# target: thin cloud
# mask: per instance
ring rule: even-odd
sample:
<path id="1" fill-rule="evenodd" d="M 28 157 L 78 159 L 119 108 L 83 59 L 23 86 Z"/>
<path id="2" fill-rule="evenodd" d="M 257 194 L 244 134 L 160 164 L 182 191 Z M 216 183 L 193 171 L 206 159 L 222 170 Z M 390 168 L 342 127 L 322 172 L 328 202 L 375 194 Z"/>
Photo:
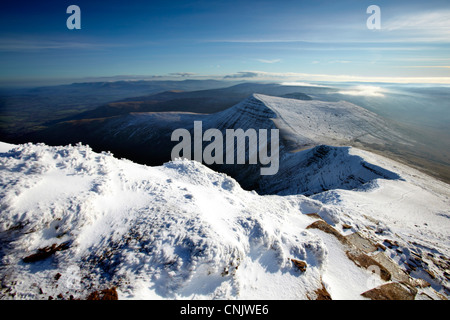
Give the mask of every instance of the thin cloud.
<path id="1" fill-rule="evenodd" d="M 439 30 L 448 31 L 450 27 L 450 10 L 442 10 L 438 11 L 430 11 L 428 12 L 408 14 L 397 16 L 390 20 L 385 23 L 384 28 L 390 31 L 395 30 L 403 29 L 426 30 L 432 30 L 434 31 Z"/>
<path id="2" fill-rule="evenodd" d="M 277 63 L 281 61 L 281 59 L 265 60 L 267 59 L 258 59 L 256 60 L 262 63 L 270 64 Z"/>
<path id="3" fill-rule="evenodd" d="M 387 77 L 365 76 L 341 75 L 313 74 L 289 72 L 280 72 L 282 73 L 259 71 L 245 71 L 243 72 L 239 72 L 233 75 L 228 75 L 224 77 L 224 79 L 243 78 L 251 78 L 256 81 L 266 81 L 289 82 L 319 81 L 330 82 L 378 82 L 382 83 L 423 84 L 429 83 L 430 84 L 450 84 L 450 77 Z"/>
<path id="4" fill-rule="evenodd" d="M 107 48 L 119 47 L 123 47 L 130 46 L 130 44 L 116 43 L 87 42 L 75 42 L 59 40 L 47 40 L 25 39 L 13 39 L 7 38 L 5 39 L 0 39 L 0 51 L 16 52 L 31 51 L 53 50 L 68 49 L 82 49 L 95 50 Z M 145 43 L 148 45 L 149 43 Z"/>
<path id="5" fill-rule="evenodd" d="M 230 75 L 227 75 L 223 78 L 226 79 L 231 79 L 248 78 L 255 78 L 259 76 L 259 73 L 257 72 L 238 72 L 238 73 Z"/>
<path id="6" fill-rule="evenodd" d="M 315 87 L 328 87 L 323 85 L 318 84 L 314 84 L 305 82 L 282 82 L 281 85 L 286 86 L 298 86 Z"/>
<path id="7" fill-rule="evenodd" d="M 169 75 L 174 76 L 186 77 L 190 77 L 196 75 L 196 73 L 188 72 L 177 72 L 175 73 L 169 73 Z"/>
<path id="8" fill-rule="evenodd" d="M 344 95 L 361 96 L 382 97 L 386 96 L 381 92 L 385 91 L 384 89 L 380 87 L 374 86 L 360 85 L 362 86 L 357 86 L 349 90 L 344 90 L 337 92 Z"/>
<path id="9" fill-rule="evenodd" d="M 438 11 L 428 11 L 428 12 L 405 14 L 394 17 L 383 24 L 382 28 L 390 33 L 398 33 L 402 36 L 404 40 L 437 41 L 441 41 L 446 42 L 450 41 L 450 10 L 442 10 Z"/>
<path id="10" fill-rule="evenodd" d="M 333 60 L 328 62 L 331 64 L 336 64 L 334 63 L 341 64 L 346 64 L 351 63 L 351 61 L 345 60 Z"/>
<path id="11" fill-rule="evenodd" d="M 243 43 L 241 44 L 258 43 L 319 43 L 321 42 L 313 41 L 309 41 L 301 39 L 205 39 L 207 40 L 203 40 L 200 42 L 211 43 Z"/>
<path id="12" fill-rule="evenodd" d="M 435 68 L 450 69 L 450 66 L 398 66 L 401 68 Z"/>
<path id="13" fill-rule="evenodd" d="M 365 90 L 369 94 L 383 94 L 383 92 L 372 86 L 368 83 L 387 83 L 410 84 L 429 84 L 450 85 L 450 77 L 381 77 L 342 75 L 314 74 L 289 72 L 281 72 L 249 71 L 243 71 L 228 75 L 214 74 L 196 74 L 191 76 L 192 79 L 205 80 L 214 79 L 218 80 L 235 79 L 243 79 L 247 78 L 253 81 L 277 82 L 283 85 L 292 86 L 321 86 L 320 83 L 339 82 L 354 82 L 367 83 L 367 85 L 358 88 L 356 87 L 350 88 L 344 91 L 355 91 L 350 93 L 358 94 Z M 125 75 L 105 77 L 98 77 L 71 79 L 67 83 L 77 82 L 108 81 L 112 81 L 125 80 L 129 81 L 150 80 L 169 80 L 174 79 L 174 75 Z M 9 84 L 10 79 L 6 80 Z"/>
<path id="14" fill-rule="evenodd" d="M 323 64 L 347 64 L 352 63 L 352 61 L 346 60 L 331 60 L 323 62 Z M 322 62 L 321 61 L 316 60 L 311 62 L 313 63 L 311 64 L 322 64 Z"/>

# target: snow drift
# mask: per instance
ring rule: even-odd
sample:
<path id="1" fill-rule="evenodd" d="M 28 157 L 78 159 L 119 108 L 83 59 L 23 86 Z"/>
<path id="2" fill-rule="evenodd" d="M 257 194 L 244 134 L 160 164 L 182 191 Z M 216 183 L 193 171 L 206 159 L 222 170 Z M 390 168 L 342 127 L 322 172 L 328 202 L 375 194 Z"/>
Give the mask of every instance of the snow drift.
<path id="1" fill-rule="evenodd" d="M 128 161 L 115 159 L 109 154 L 95 154 L 87 146 L 65 147 L 47 147 L 43 145 L 24 145 L 2 155 L 0 232 L 2 236 L 2 270 L 3 286 L 11 287 L 17 298 L 39 298 L 38 289 L 32 285 L 38 283 L 44 298 L 68 291 L 76 297 L 83 297 L 89 289 L 111 284 L 118 286 L 125 297 L 192 298 L 271 298 L 274 290 L 280 294 L 278 298 L 304 298 L 322 285 L 320 275 L 326 254 L 320 238 L 302 230 L 312 221 L 298 210 L 300 205 L 314 208 L 320 205 L 315 201 L 304 198 L 286 200 L 272 197 L 261 198 L 254 193 L 242 190 L 234 180 L 222 174 L 218 174 L 195 162 L 178 160 L 156 168 L 137 165 Z M 53 244 L 59 245 L 67 243 L 69 248 L 57 252 L 50 258 L 32 263 L 23 262 L 23 258 Z M 289 259 L 308 260 L 309 267 L 305 275 L 300 276 Z M 65 281 L 59 279 L 57 289 L 54 278 L 58 272 Z"/>
<path id="2" fill-rule="evenodd" d="M 2 144 L 0 158 L 0 183 L 1 299 L 86 298 L 92 291 L 115 287 L 121 299 L 317 299 L 322 289 L 334 299 L 363 299 L 362 293 L 395 279 L 382 279 L 349 258 L 358 242 L 351 243 L 356 234 L 373 243 L 381 244 L 385 239 L 396 245 L 365 252 L 367 256 L 381 255 L 398 267 L 407 279 L 426 278 L 431 285 L 416 289 L 417 297 L 437 298 L 446 293 L 447 282 L 444 271 L 438 266 L 449 253 L 448 232 L 449 224 L 448 187 L 392 161 L 352 148 L 346 151 L 347 155 L 358 157 L 373 170 L 395 172 L 402 179 L 388 180 L 376 178 L 363 190 L 332 190 L 317 194 L 312 199 L 301 195 L 282 196 L 272 195 L 261 196 L 252 191 L 243 190 L 235 180 L 193 161 L 177 160 L 158 167 L 147 167 L 122 159 L 117 159 L 110 153 L 95 153 L 87 146 L 50 147 L 42 144 L 27 144 L 13 147 Z M 419 255 L 424 263 L 405 274 L 413 253 Z M 310 226 L 319 218 L 334 231 L 328 233 Z M 413 228 L 410 224 L 420 224 L 424 229 Z M 340 165 L 344 167 L 348 164 L 343 160 Z"/>

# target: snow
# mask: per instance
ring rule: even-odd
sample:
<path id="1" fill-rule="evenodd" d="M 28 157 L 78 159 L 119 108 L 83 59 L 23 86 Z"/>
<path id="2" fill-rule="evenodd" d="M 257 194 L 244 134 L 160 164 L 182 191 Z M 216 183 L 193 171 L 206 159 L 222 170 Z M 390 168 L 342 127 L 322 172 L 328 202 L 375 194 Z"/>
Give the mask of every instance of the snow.
<path id="1" fill-rule="evenodd" d="M 361 293 L 382 284 L 383 282 L 380 278 L 373 275 L 365 270 L 358 267 L 354 264 L 350 263 L 341 244 L 333 237 L 320 231 L 316 231 L 316 233 L 320 233 L 329 253 L 327 267 L 323 275 L 323 281 L 329 285 L 328 290 L 334 300 L 363 300 Z"/>
<path id="2" fill-rule="evenodd" d="M 448 282 L 433 262 L 425 259 L 428 253 L 449 257 L 449 186 L 388 159 L 351 147 L 344 154 L 397 175 L 391 179 L 375 178 L 362 187 L 352 190 L 336 189 L 319 193 L 309 198 L 300 194 L 282 195 L 261 195 L 242 189 L 236 181 L 225 174 L 214 172 L 197 162 L 179 159 L 158 167 L 148 167 L 123 159 L 117 159 L 110 153 L 96 153 L 84 145 L 57 147 L 30 144 L 14 146 L 1 144 L 2 148 L 11 150 L 0 154 L 0 230 L 3 288 L 0 292 L 2 298 L 43 299 L 61 294 L 68 299 L 68 292 L 75 297 L 84 298 L 92 291 L 116 285 L 121 299 L 314 299 L 316 291 L 324 286 L 334 299 L 362 299 L 361 293 L 385 282 L 346 257 L 346 247 L 334 237 L 320 230 L 306 228 L 316 220 L 306 214 L 316 213 L 337 230 L 342 230 L 343 223 L 351 225 L 352 231 L 340 232 L 345 235 L 357 231 L 378 244 L 387 238 L 398 242 L 399 248 L 386 248 L 386 254 L 404 268 L 414 252 L 420 252 L 437 277 L 431 281 L 433 292 L 444 293 Z M 26 264 L 22 259 L 45 247 L 68 242 L 70 248 L 55 253 L 46 260 Z M 305 261 L 307 265 L 305 273 L 296 268 L 290 259 Z M 341 159 L 329 164 L 346 167 L 354 165 Z"/>
<path id="3" fill-rule="evenodd" d="M 203 128 L 280 129 L 284 140 L 280 148 L 280 167 L 277 175 L 258 178 L 259 193 L 244 190 L 236 180 L 225 174 L 216 172 L 195 161 L 178 159 L 157 167 L 140 165 L 107 152 L 97 153 L 85 145 L 51 147 L 43 144 L 12 145 L 0 142 L 0 276 L 2 283 L 0 299 L 45 299 L 62 294 L 65 300 L 71 295 L 82 299 L 95 290 L 116 286 L 121 299 L 316 299 L 316 291 L 324 287 L 334 299 L 364 299 L 360 294 L 386 282 L 369 270 L 358 266 L 346 253 L 359 243 L 348 244 L 351 235 L 370 241 L 375 251 L 363 251 L 370 258 L 380 254 L 398 268 L 394 271 L 410 280 L 425 279 L 431 287 L 419 289 L 418 298 L 449 296 L 448 274 L 450 251 L 450 186 L 392 160 L 344 144 L 357 139 L 370 143 L 383 141 L 386 137 L 403 141 L 379 117 L 368 111 L 346 102 L 299 101 L 255 94 L 238 105 L 217 114 L 207 115 L 173 113 L 161 114 L 133 114 L 110 124 L 111 131 L 140 139 L 174 127 L 192 126 L 194 120 L 203 120 Z M 242 182 L 253 186 L 254 166 L 224 167 Z M 55 252 L 45 259 L 30 263 L 23 261 L 44 248 L 66 244 L 68 249 Z M 320 218 L 347 240 L 309 226 Z M 306 262 L 306 271 L 300 271 L 290 259 Z M 292 147 L 312 147 L 293 154 Z"/>
<path id="4" fill-rule="evenodd" d="M 3 143 L 5 142 L 0 142 L 0 152 L 2 153 L 7 152 L 15 146 L 13 144 Z"/>
<path id="5" fill-rule="evenodd" d="M 32 283 L 38 283 L 45 295 L 56 296 L 61 287 L 56 288 L 53 278 L 56 273 L 66 275 L 68 268 L 79 270 L 78 288 L 70 291 L 76 295 L 85 294 L 90 286 L 102 286 L 106 278 L 112 283 L 128 283 L 119 287 L 122 298 L 160 297 L 165 298 L 220 298 L 261 297 L 284 284 L 291 288 L 299 286 L 302 290 L 288 290 L 279 298 L 299 298 L 320 286 L 319 273 L 325 253 L 318 237 L 285 226 L 295 224 L 304 229 L 311 219 L 298 212 L 298 202 L 310 200 L 300 198 L 288 203 L 281 198 L 261 197 L 254 193 L 242 190 L 234 180 L 222 174 L 218 174 L 195 162 L 179 160 L 156 168 L 142 166 L 104 154 L 95 154 L 87 146 L 55 147 L 28 144 L 18 146 L 1 157 L 2 175 L 0 231 L 8 244 L 2 251 L 3 264 L 2 275 L 11 281 L 18 280 L 23 286 L 15 285 L 16 298 L 40 298 Z M 21 259 L 53 243 L 59 244 L 68 240 L 71 244 L 69 250 L 57 252 L 52 258 L 37 263 L 39 271 L 34 270 L 35 266 L 23 263 Z M 316 258 L 305 276 L 299 276 L 288 258 L 305 259 L 312 256 Z M 246 279 L 249 273 L 256 276 L 252 279 Z"/>
<path id="6" fill-rule="evenodd" d="M 391 168 L 405 179 L 389 180 L 378 179 L 371 189 L 364 192 L 358 192 L 347 190 L 333 190 L 314 195 L 312 198 L 321 202 L 332 210 L 339 210 L 346 213 L 339 217 L 341 223 L 349 223 L 357 230 L 363 231 L 366 236 L 380 243 L 385 239 L 395 240 L 400 246 L 386 249 L 386 255 L 406 269 L 406 263 L 411 264 L 416 256 L 431 258 L 432 260 L 422 259 L 430 265 L 428 269 L 438 276 L 434 279 L 429 277 L 421 269 L 411 272 L 414 277 L 426 279 L 434 289 L 439 290 L 448 286 L 448 279 L 438 275 L 443 273 L 434 264 L 435 257 L 449 257 L 450 237 L 448 231 L 450 227 L 450 209 L 449 202 L 450 189 L 447 184 L 428 177 L 413 169 L 385 158 L 352 147 L 352 153 L 362 156 L 369 161 L 376 162 L 386 168 Z"/>
<path id="7" fill-rule="evenodd" d="M 313 100 L 307 101 L 274 97 L 260 94 L 254 94 L 253 98 L 275 113 L 274 122 L 287 138 L 292 140 L 296 144 L 298 148 L 303 148 L 323 144 L 336 146 L 345 145 L 358 140 L 367 143 L 379 143 L 383 144 L 387 140 L 393 140 L 403 143 L 411 143 L 399 133 L 395 131 L 386 121 L 368 110 L 353 104 L 345 101 L 333 102 Z"/>

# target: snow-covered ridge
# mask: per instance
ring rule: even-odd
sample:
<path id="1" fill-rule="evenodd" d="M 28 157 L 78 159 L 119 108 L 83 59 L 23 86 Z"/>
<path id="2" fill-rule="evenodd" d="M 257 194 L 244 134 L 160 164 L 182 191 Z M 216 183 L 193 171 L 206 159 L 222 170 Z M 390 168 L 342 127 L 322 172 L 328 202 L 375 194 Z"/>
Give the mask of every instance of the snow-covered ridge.
<path id="1" fill-rule="evenodd" d="M 192 129 L 194 121 L 202 121 L 204 130 L 215 128 L 222 130 L 229 129 L 280 129 L 283 142 L 288 151 L 309 148 L 323 144 L 337 146 L 355 145 L 359 143 L 378 144 L 384 145 L 386 141 L 396 140 L 402 143 L 409 143 L 401 134 L 393 130 L 385 120 L 365 109 L 345 101 L 335 102 L 328 102 L 312 100 L 306 101 L 274 97 L 258 94 L 253 95 L 232 107 L 220 112 L 212 114 L 196 114 L 176 112 L 144 113 L 137 113 L 110 119 L 90 129 L 95 131 L 95 136 L 104 137 L 104 142 L 112 138 L 120 141 L 139 142 L 152 141 L 164 139 L 174 130 L 180 128 Z"/>
<path id="2" fill-rule="evenodd" d="M 259 94 L 254 94 L 245 100 L 223 112 L 202 117 L 204 131 L 208 128 L 217 128 L 223 131 L 227 129 L 280 129 L 282 140 L 280 144 L 280 165 L 278 173 L 273 176 L 259 176 L 257 166 L 222 165 L 218 169 L 236 178 L 247 189 L 257 186 L 259 192 L 265 194 L 304 194 L 309 195 L 331 189 L 354 189 L 379 178 L 388 179 L 402 179 L 399 175 L 383 168 L 377 168 L 355 155 L 351 155 L 349 145 L 357 141 L 372 143 L 384 141 L 386 137 L 402 139 L 380 118 L 370 111 L 344 101 L 338 102 L 308 101 L 273 97 Z M 299 148 L 308 149 L 295 153 L 289 152 Z"/>
<path id="3" fill-rule="evenodd" d="M 237 180 L 244 189 L 250 190 L 254 189 L 263 194 L 302 194 L 309 195 L 331 189 L 354 189 L 378 178 L 391 179 L 399 179 L 398 175 L 386 172 L 390 170 L 375 170 L 363 160 L 349 152 L 348 146 L 378 145 L 382 151 L 392 140 L 408 143 L 381 118 L 367 110 L 347 102 L 305 101 L 254 94 L 227 110 L 213 114 L 199 114 L 174 112 L 164 113 L 134 113 L 124 116 L 101 120 L 88 120 L 67 124 L 62 130 L 48 133 L 47 138 L 56 140 L 50 143 L 59 146 L 58 135 L 66 135 L 82 136 L 79 141 L 84 141 L 97 150 L 109 150 L 140 163 L 159 165 L 170 160 L 172 150 L 176 143 L 171 141 L 171 134 L 178 128 L 188 129 L 193 137 L 194 121 L 201 121 L 203 131 L 213 128 L 221 130 L 224 136 L 227 129 L 260 130 L 280 129 L 280 167 L 277 175 L 269 177 L 262 177 L 260 165 L 216 165 L 212 169 L 228 174 Z M 298 153 L 291 153 L 297 150 L 303 150 Z M 271 135 L 267 145 L 271 144 Z M 210 142 L 204 142 L 204 148 Z M 332 170 L 332 174 L 323 174 Z M 351 166 L 346 163 L 351 162 Z"/>
<path id="4" fill-rule="evenodd" d="M 414 289 L 414 298 L 441 298 L 449 284 L 442 266 L 449 262 L 449 187 L 389 160 L 355 149 L 346 150 L 349 155 L 358 157 L 374 170 L 386 170 L 403 178 L 394 180 L 376 179 L 364 190 L 333 190 L 316 194 L 312 199 L 301 195 L 281 196 L 259 196 L 255 192 L 243 190 L 235 180 L 224 174 L 217 173 L 196 162 L 184 160 L 173 161 L 159 167 L 149 167 L 118 159 L 108 153 L 95 153 L 87 146 L 54 147 L 26 144 L 0 154 L 0 184 L 1 298 L 67 299 L 71 296 L 82 299 L 95 290 L 116 287 L 120 299 L 146 298 L 161 299 L 317 299 L 321 289 L 327 290 L 333 299 L 364 299 L 361 294 L 377 286 L 408 281 Z M 361 254 L 378 259 L 382 258 L 395 264 L 389 279 L 373 275 L 371 271 L 350 259 Z M 359 249 L 360 237 L 378 246 L 372 252 Z M 418 278 L 426 279 L 432 287 L 411 281 Z M 406 275 L 415 255 L 422 257 Z M 319 217 L 327 227 L 316 223 Z M 395 244 L 387 247 L 385 240 Z"/>
<path id="5" fill-rule="evenodd" d="M 323 144 L 336 146 L 359 142 L 383 144 L 387 141 L 394 139 L 403 143 L 409 143 L 399 133 L 394 131 L 385 121 L 374 113 L 346 101 L 332 102 L 313 100 L 308 101 L 275 97 L 259 94 L 255 94 L 239 104 L 216 115 L 222 122 L 229 124 L 235 122 L 246 127 L 246 122 L 253 122 L 253 126 L 258 126 L 260 122 L 265 121 L 264 125 L 271 127 L 266 121 L 272 121 L 274 125 L 281 130 L 283 138 L 288 142 L 288 146 L 295 149 L 306 148 Z"/>

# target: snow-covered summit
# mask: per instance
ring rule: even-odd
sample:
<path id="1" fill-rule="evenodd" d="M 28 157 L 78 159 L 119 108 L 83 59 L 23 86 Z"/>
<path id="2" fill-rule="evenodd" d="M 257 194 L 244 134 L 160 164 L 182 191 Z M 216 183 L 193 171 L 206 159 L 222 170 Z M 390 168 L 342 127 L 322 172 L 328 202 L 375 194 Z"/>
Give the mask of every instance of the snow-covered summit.
<path id="1" fill-rule="evenodd" d="M 358 157 L 372 169 L 398 175 L 401 179 L 374 179 L 369 188 L 354 190 L 331 190 L 316 194 L 311 199 L 301 195 L 279 196 L 273 195 L 261 196 L 251 191 L 244 191 L 235 180 L 193 161 L 177 160 L 158 167 L 149 167 L 118 159 L 109 153 L 95 153 L 87 146 L 52 147 L 28 144 L 17 146 L 7 152 L 3 147 L 0 156 L 0 222 L 1 260 L 2 298 L 62 299 L 85 298 L 93 291 L 115 287 L 120 299 L 146 298 L 163 299 L 364 299 L 374 294 L 373 288 L 381 286 L 417 299 L 428 298 L 438 299 L 448 293 L 445 266 L 450 255 L 449 231 L 449 187 L 397 163 L 358 149 L 346 150 L 349 155 Z"/>
<path id="2" fill-rule="evenodd" d="M 248 127 L 255 128 L 277 128 L 281 130 L 281 134 L 288 147 L 294 149 L 303 149 L 323 144 L 335 146 L 357 144 L 358 142 L 383 144 L 387 141 L 395 139 L 403 144 L 408 142 L 383 119 L 366 109 L 345 101 L 333 102 L 313 100 L 308 101 L 276 97 L 259 94 L 253 94 L 252 96 L 231 108 L 209 117 L 213 118 L 225 128 L 240 126 L 244 129 Z"/>
<path id="3" fill-rule="evenodd" d="M 357 155 L 351 153 L 349 145 L 361 143 L 382 143 L 394 139 L 405 142 L 399 133 L 395 132 L 384 120 L 368 110 L 344 101 L 336 102 L 310 101 L 273 97 L 260 94 L 253 94 L 242 102 L 222 112 L 203 116 L 203 128 L 217 128 L 225 132 L 226 129 L 267 129 L 279 129 L 281 138 L 279 151 L 280 163 L 278 172 L 273 176 L 260 176 L 258 165 L 226 165 L 218 166 L 219 170 L 233 176 L 247 189 L 255 188 L 262 194 L 302 194 L 309 195 L 331 189 L 355 189 L 378 178 L 389 179 L 402 179 L 399 175 L 386 169 L 369 164 Z M 188 123 L 190 115 L 185 115 Z M 270 136 L 266 145 L 270 145 Z M 187 128 L 193 125 L 187 123 Z M 303 151 L 292 153 L 299 149 Z"/>

